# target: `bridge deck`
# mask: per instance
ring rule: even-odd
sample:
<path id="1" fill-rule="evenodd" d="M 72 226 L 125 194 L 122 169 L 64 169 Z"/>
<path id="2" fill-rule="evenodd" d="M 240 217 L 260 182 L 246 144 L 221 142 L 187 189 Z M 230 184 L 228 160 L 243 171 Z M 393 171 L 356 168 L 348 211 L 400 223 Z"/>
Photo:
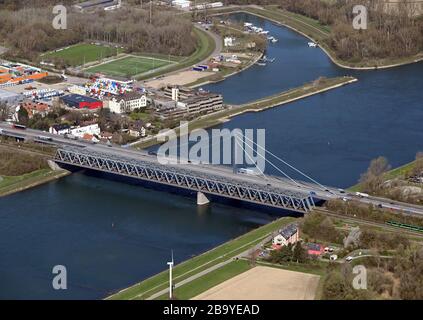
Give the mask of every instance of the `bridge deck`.
<path id="1" fill-rule="evenodd" d="M 275 177 L 268 177 L 240 174 L 235 174 L 229 167 L 210 165 L 180 164 L 165 165 L 159 164 L 156 157 L 143 152 L 139 152 L 126 149 L 106 148 L 97 146 L 89 146 L 84 148 L 66 147 L 58 149 L 55 158 L 55 162 L 137 178 L 142 180 L 154 182 L 220 196 L 258 204 L 268 206 L 304 212 L 310 211 L 314 203 L 309 193 L 304 192 L 282 180 Z"/>

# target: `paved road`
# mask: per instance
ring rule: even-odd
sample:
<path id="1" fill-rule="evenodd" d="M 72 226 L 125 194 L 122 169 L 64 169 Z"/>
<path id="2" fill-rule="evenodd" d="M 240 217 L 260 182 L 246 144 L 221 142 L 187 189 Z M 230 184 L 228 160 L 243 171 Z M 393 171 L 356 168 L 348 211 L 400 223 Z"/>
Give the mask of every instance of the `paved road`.
<path id="1" fill-rule="evenodd" d="M 354 200 L 375 206 L 381 206 L 384 208 L 409 214 L 419 215 L 423 215 L 423 207 L 405 203 L 395 202 L 389 199 L 370 197 L 360 197 L 337 188 L 333 187 L 320 186 L 315 184 L 303 182 L 294 182 L 280 177 L 270 176 L 262 176 L 243 174 L 234 174 L 231 168 L 224 166 L 200 164 L 202 165 L 196 165 L 189 163 L 175 164 L 168 165 L 169 170 L 177 166 L 178 169 L 190 171 L 194 175 L 207 175 L 224 178 L 224 181 L 230 178 L 235 182 L 246 183 L 259 187 L 265 190 L 270 189 L 281 190 L 285 193 L 300 197 L 307 197 L 311 195 L 315 198 L 327 200 L 336 199 L 343 199 L 347 201 Z M 86 142 L 69 140 L 64 137 L 30 129 L 24 130 L 14 129 L 10 124 L 0 123 L 0 129 L 3 130 L 3 134 L 19 136 L 38 141 L 40 136 L 50 137 L 52 140 L 50 143 L 62 146 L 72 146 L 88 152 L 100 153 L 117 157 L 124 157 L 130 159 L 147 161 L 156 165 L 158 164 L 158 159 L 156 155 L 150 155 L 145 151 L 137 151 L 133 149 L 124 148 L 117 146 L 109 147 L 103 144 L 94 145 Z"/>
<path id="2" fill-rule="evenodd" d="M 253 247 L 248 249 L 241 253 L 225 261 L 215 265 L 194 275 L 175 284 L 174 288 L 178 288 L 197 279 L 218 269 L 219 269 L 232 262 L 239 259 L 248 257 L 250 255 L 251 251 L 255 251 L 256 249 L 260 249 L 263 245 L 271 240 L 273 236 L 268 236 L 259 243 Z M 169 292 L 169 288 L 166 288 L 150 296 L 147 300 L 152 300 L 156 299 L 165 294 Z"/>

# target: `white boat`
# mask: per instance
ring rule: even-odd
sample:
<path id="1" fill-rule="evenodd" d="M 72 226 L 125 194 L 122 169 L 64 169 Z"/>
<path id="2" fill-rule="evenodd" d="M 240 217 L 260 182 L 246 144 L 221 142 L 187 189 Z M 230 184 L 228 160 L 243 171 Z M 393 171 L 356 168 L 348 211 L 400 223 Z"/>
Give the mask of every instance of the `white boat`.
<path id="1" fill-rule="evenodd" d="M 251 27 L 254 25 L 251 23 L 245 22 L 244 25 L 246 27 Z"/>
<path id="2" fill-rule="evenodd" d="M 317 44 L 313 42 L 308 42 L 308 46 L 311 47 L 315 47 L 313 48 L 317 47 Z"/>
<path id="3" fill-rule="evenodd" d="M 278 39 L 274 38 L 272 39 L 271 40 L 272 43 L 277 43 L 278 41 Z"/>

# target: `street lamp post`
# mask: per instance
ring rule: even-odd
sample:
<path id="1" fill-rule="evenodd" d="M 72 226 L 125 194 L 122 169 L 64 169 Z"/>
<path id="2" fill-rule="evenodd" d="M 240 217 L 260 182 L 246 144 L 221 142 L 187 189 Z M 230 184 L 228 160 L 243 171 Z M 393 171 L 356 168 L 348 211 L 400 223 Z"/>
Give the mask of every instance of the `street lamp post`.
<path id="1" fill-rule="evenodd" d="M 172 300 L 173 296 L 173 290 L 172 275 L 173 265 L 174 267 L 173 250 L 172 253 L 172 261 L 167 263 L 169 267 L 169 299 Z"/>

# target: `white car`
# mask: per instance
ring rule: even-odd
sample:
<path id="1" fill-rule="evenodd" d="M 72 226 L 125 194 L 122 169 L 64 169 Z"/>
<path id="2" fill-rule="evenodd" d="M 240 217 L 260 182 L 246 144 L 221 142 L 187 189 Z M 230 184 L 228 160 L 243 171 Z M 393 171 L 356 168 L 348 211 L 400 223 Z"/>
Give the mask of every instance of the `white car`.
<path id="1" fill-rule="evenodd" d="M 349 255 L 346 259 L 347 262 L 351 262 L 353 259 L 354 258 L 350 256 Z"/>

